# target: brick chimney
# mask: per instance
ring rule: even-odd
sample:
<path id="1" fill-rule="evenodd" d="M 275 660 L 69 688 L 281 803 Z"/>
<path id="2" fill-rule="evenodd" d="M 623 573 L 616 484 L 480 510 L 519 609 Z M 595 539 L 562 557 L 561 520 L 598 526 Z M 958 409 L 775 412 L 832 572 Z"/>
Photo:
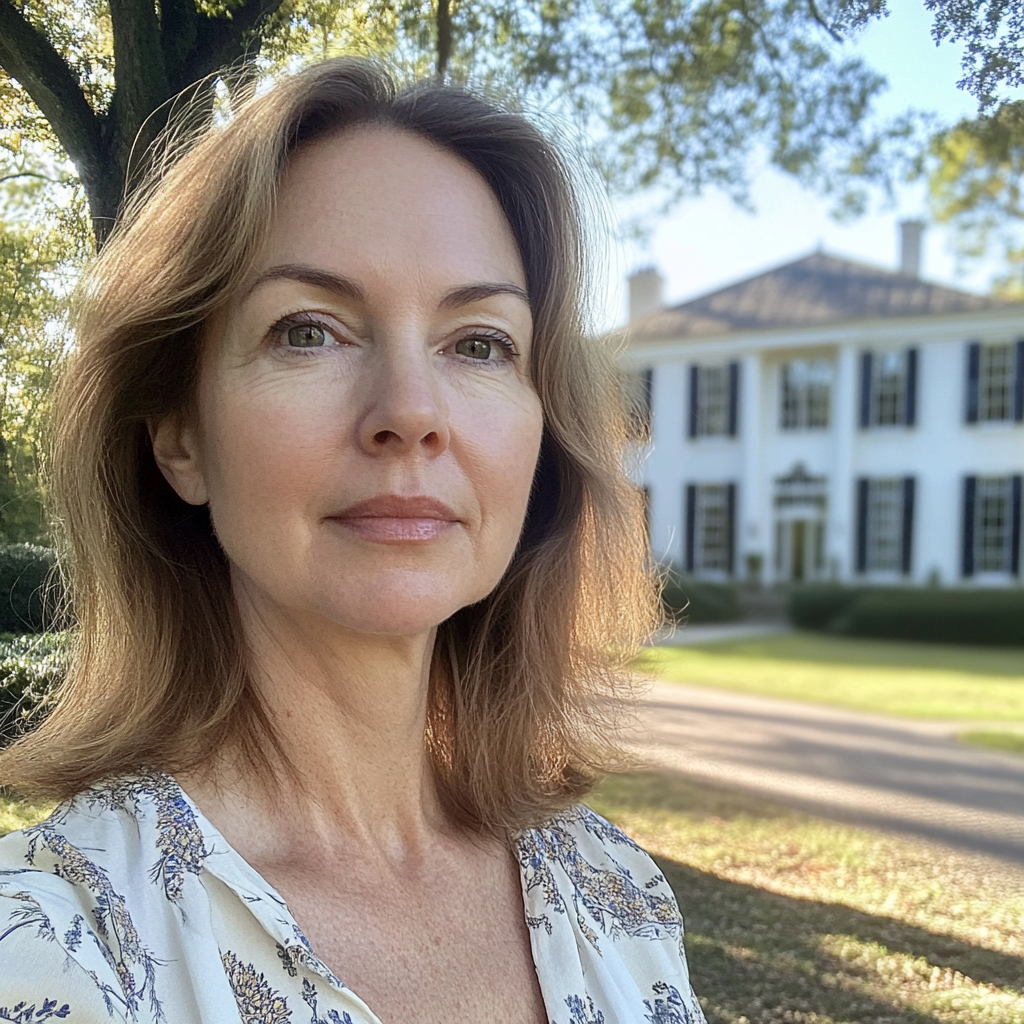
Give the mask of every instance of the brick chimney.
<path id="1" fill-rule="evenodd" d="M 915 278 L 919 278 L 921 274 L 922 252 L 922 236 L 926 226 L 923 221 L 915 219 L 909 219 L 899 222 L 900 236 L 900 273 Z"/>
<path id="2" fill-rule="evenodd" d="M 656 268 L 652 266 L 640 269 L 629 276 L 629 305 L 628 318 L 631 322 L 663 308 L 663 290 L 664 280 Z"/>

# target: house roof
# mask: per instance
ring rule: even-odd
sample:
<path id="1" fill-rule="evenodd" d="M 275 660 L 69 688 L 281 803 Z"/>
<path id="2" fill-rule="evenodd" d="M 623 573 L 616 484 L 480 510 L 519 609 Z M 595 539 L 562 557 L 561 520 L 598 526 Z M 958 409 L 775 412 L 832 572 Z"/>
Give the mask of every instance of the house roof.
<path id="1" fill-rule="evenodd" d="M 1005 305 L 1004 301 L 930 283 L 908 275 L 817 252 L 682 304 L 644 316 L 628 325 L 631 340 L 653 340 L 816 325 L 864 319 L 961 313 Z"/>

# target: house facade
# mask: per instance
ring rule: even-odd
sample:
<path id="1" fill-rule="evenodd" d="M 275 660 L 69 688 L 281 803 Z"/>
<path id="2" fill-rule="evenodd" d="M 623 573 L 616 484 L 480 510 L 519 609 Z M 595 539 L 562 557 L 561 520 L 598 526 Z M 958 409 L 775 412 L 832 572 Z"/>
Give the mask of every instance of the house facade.
<path id="1" fill-rule="evenodd" d="M 649 269 L 631 278 L 632 313 L 623 358 L 646 411 L 634 474 L 647 495 L 650 539 L 654 555 L 702 578 L 775 584 L 815 581 L 958 585 L 1015 585 L 1021 581 L 1021 513 L 1024 470 L 1024 307 L 928 283 L 917 278 L 912 254 L 898 273 L 818 253 L 673 308 L 659 309 L 657 274 Z"/>

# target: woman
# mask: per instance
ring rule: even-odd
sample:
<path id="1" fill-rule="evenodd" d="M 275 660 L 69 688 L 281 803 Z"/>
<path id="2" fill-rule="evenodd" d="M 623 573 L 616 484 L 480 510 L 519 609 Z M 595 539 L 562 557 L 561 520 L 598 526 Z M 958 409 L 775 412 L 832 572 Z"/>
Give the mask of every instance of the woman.
<path id="1" fill-rule="evenodd" d="M 620 473 L 623 432 L 608 363 L 583 337 L 578 301 L 582 262 L 579 218 L 566 170 L 548 144 L 523 119 L 461 92 L 432 86 L 399 92 L 375 65 L 347 60 L 320 64 L 249 100 L 175 163 L 130 212 L 92 271 L 78 310 L 78 350 L 57 394 L 53 488 L 68 552 L 80 638 L 68 681 L 50 718 L 0 757 L 1 781 L 66 801 L 48 821 L 0 842 L 0 1020 L 274 1022 L 579 1024 L 701 1021 L 681 953 L 681 923 L 669 888 L 651 861 L 615 828 L 577 804 L 611 756 L 605 737 L 621 658 L 651 621 L 638 502 Z"/>

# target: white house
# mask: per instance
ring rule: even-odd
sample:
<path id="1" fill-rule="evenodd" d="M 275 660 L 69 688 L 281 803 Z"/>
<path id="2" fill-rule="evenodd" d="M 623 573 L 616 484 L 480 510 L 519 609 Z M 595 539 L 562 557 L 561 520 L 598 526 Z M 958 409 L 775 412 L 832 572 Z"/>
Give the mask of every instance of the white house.
<path id="1" fill-rule="evenodd" d="M 703 578 L 782 582 L 818 580 L 1003 585 L 1021 580 L 1021 506 L 1024 471 L 1024 307 L 919 280 L 920 224 L 904 224 L 903 264 L 899 273 L 817 253 L 680 305 L 660 309 L 660 277 L 651 269 L 631 277 L 631 319 L 623 358 L 646 398 L 650 440 L 641 443 L 637 482 L 647 491 L 652 552 Z"/>

